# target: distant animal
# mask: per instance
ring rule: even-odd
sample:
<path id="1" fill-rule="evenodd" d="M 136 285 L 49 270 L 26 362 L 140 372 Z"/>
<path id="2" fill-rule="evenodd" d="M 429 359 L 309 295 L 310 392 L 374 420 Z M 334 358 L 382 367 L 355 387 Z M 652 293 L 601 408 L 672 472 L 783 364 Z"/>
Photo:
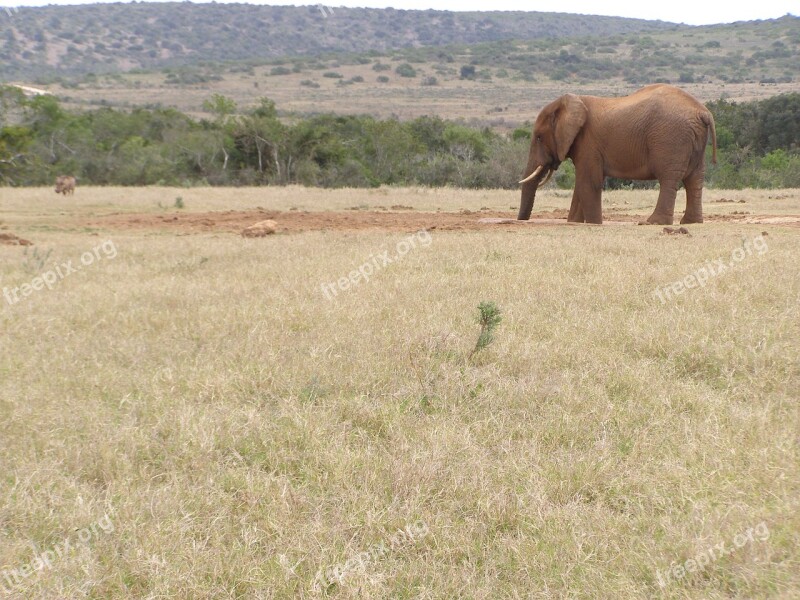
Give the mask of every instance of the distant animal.
<path id="1" fill-rule="evenodd" d="M 702 194 L 705 164 L 705 150 L 710 135 L 713 149 L 713 161 L 716 162 L 716 136 L 713 116 L 705 106 L 681 89 L 666 85 L 651 85 L 626 97 L 608 98 L 567 94 L 542 109 L 535 122 L 522 190 L 518 220 L 529 220 L 537 188 L 545 183 L 566 158 L 571 158 L 575 169 L 575 186 L 568 218 L 572 222 L 602 223 L 601 192 L 606 177 L 660 181 L 660 189 L 657 206 L 646 222 L 671 226 L 678 187 L 682 182 L 686 190 L 687 204 L 681 223 L 702 223 Z"/>
<path id="2" fill-rule="evenodd" d="M 56 182 L 55 192 L 60 193 L 66 196 L 68 194 L 74 194 L 75 189 L 76 185 L 76 178 L 73 176 L 61 175 L 57 177 Z"/>

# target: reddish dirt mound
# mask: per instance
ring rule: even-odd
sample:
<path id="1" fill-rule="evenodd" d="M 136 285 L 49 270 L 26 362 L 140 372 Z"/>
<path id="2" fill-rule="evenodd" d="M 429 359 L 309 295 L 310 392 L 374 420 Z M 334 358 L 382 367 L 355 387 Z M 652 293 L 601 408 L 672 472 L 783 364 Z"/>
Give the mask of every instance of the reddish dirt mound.
<path id="1" fill-rule="evenodd" d="M 81 226 L 115 229 L 170 230 L 189 233 L 210 232 L 228 232 L 239 233 L 245 228 L 263 220 L 270 219 L 276 221 L 279 233 L 294 233 L 306 231 L 337 230 L 377 230 L 411 232 L 422 230 L 483 230 L 488 226 L 478 221 L 485 218 L 508 219 L 511 212 L 490 211 L 426 212 L 406 210 L 402 212 L 378 211 L 340 211 L 318 212 L 294 211 L 271 211 L 270 210 L 230 211 L 199 213 L 173 213 L 166 215 L 140 214 L 113 214 L 79 221 Z M 557 225 L 566 222 L 567 211 L 554 211 L 546 213 L 537 213 L 535 218 L 549 220 L 541 224 Z M 517 227 L 516 223 L 491 225 L 502 230 Z M 622 217 L 629 221 L 634 218 Z"/>
<path id="2" fill-rule="evenodd" d="M 13 245 L 30 246 L 34 244 L 28 240 L 23 239 L 13 234 L 9 233 L 0 233 L 0 245 Z"/>
<path id="3" fill-rule="evenodd" d="M 295 211 L 273 211 L 259 209 L 248 211 L 226 211 L 199 213 L 141 214 L 113 214 L 80 221 L 79 225 L 106 229 L 127 230 L 168 230 L 183 233 L 219 232 L 240 234 L 243 229 L 261 221 L 269 219 L 276 221 L 278 233 L 294 233 L 307 231 L 340 230 L 375 230 L 409 232 L 424 230 L 463 231 L 493 229 L 508 230 L 517 229 L 524 224 L 515 221 L 511 211 L 496 211 L 426 212 L 405 210 L 401 212 L 381 211 L 339 211 L 317 212 Z M 528 226 L 555 226 L 566 225 L 567 210 L 536 213 Z M 771 217 L 748 215 L 746 219 L 738 215 L 706 215 L 706 222 L 770 223 Z M 609 224 L 634 223 L 644 220 L 645 216 L 605 213 L 604 218 Z M 800 217 L 782 217 L 780 224 L 800 227 Z"/>

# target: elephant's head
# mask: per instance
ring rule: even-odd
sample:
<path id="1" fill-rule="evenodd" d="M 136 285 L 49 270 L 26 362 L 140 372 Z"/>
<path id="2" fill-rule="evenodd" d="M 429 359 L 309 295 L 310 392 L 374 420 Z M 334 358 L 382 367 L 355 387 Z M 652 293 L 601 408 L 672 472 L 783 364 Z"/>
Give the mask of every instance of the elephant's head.
<path id="1" fill-rule="evenodd" d="M 579 132 L 586 122 L 588 111 L 580 97 L 572 94 L 567 94 L 543 108 L 537 118 L 533 129 L 528 161 L 525 172 L 526 176 L 520 183 L 523 185 L 518 220 L 529 220 L 538 187 L 544 185 L 567 157 Z"/>

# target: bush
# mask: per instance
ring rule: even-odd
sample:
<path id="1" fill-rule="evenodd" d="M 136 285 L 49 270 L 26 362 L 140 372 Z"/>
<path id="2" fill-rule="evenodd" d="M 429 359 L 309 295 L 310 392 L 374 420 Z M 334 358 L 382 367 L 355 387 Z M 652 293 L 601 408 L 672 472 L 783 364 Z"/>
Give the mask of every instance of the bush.
<path id="1" fill-rule="evenodd" d="M 329 71 L 324 73 L 323 72 L 323 77 L 330 78 L 338 79 L 342 79 L 343 75 L 337 72 Z"/>
<path id="2" fill-rule="evenodd" d="M 287 75 L 292 73 L 291 69 L 281 66 L 271 68 L 270 75 L 273 76 Z"/>
<path id="3" fill-rule="evenodd" d="M 421 85 L 426 86 L 434 86 L 438 85 L 438 80 L 436 77 L 432 76 L 427 76 L 429 77 L 426 77 L 422 80 Z"/>
<path id="4" fill-rule="evenodd" d="M 417 73 L 415 69 L 408 63 L 404 63 L 395 68 L 395 72 L 402 77 L 411 78 L 416 77 Z"/>
<path id="5" fill-rule="evenodd" d="M 463 65 L 460 70 L 460 78 L 468 80 L 474 80 L 476 75 L 476 69 L 474 65 Z"/>
<path id="6" fill-rule="evenodd" d="M 388 83 L 390 80 L 390 78 L 386 76 L 382 75 L 380 76 L 378 76 L 376 80 L 380 83 Z"/>
<path id="7" fill-rule="evenodd" d="M 390 70 L 391 66 L 387 64 L 376 62 L 372 67 L 373 70 L 377 72 Z"/>
<path id="8" fill-rule="evenodd" d="M 554 176 L 555 182 L 559 189 L 570 189 L 574 188 L 575 182 L 575 170 L 571 159 L 569 159 L 562 164 Z"/>

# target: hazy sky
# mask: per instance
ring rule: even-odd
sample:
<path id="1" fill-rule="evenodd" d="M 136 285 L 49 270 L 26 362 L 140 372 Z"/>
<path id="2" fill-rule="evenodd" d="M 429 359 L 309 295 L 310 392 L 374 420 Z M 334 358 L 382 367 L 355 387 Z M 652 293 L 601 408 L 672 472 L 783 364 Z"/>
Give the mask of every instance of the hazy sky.
<path id="1" fill-rule="evenodd" d="M 362 6 L 381 8 L 389 6 L 399 9 L 477 10 L 518 10 L 548 12 L 563 12 L 598 15 L 606 15 L 667 21 L 694 25 L 728 23 L 735 21 L 778 18 L 788 13 L 799 15 L 798 0 L 763 0 L 751 2 L 729 2 L 723 9 L 719 3 L 700 0 L 608 0 L 601 2 L 585 0 L 574 0 L 562 3 L 510 0 L 358 0 L 334 0 L 321 4 L 334 7 L 342 5 L 355 7 Z M 85 4 L 96 0 L 0 0 L 0 7 Z M 256 1 L 252 4 L 292 5 L 315 5 L 319 3 L 311 0 L 305 2 L 277 1 Z"/>

